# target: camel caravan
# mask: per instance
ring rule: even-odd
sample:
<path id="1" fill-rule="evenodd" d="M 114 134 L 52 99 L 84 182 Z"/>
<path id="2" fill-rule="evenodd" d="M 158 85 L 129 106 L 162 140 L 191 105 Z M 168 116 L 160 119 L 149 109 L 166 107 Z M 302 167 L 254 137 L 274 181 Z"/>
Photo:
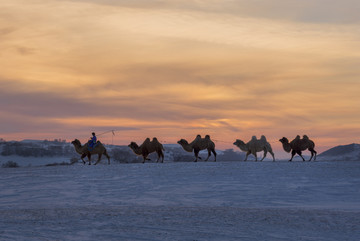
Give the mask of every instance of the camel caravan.
<path id="1" fill-rule="evenodd" d="M 270 153 L 272 157 L 273 161 L 275 161 L 275 157 L 271 145 L 263 134 L 258 140 L 256 136 L 252 136 L 251 140 L 246 143 L 238 138 L 233 144 L 238 147 L 241 151 L 246 152 L 246 156 L 244 161 L 247 161 L 249 155 L 251 154 L 255 157 L 255 161 L 258 161 L 257 152 L 263 152 L 263 158 L 259 161 L 263 161 L 267 154 Z M 316 159 L 317 153 L 314 149 L 315 145 L 313 141 L 309 139 L 307 135 L 304 135 L 302 139 L 298 134 L 291 142 L 285 137 L 279 140 L 282 144 L 284 151 L 291 153 L 291 159 L 288 161 L 292 161 L 295 155 L 298 154 L 304 162 L 305 160 L 302 155 L 302 151 L 309 150 L 311 154 L 309 161 L 311 161 L 314 156 L 314 162 Z M 194 162 L 203 159 L 199 156 L 199 152 L 203 150 L 207 150 L 208 154 L 207 158 L 203 161 L 208 161 L 212 152 L 214 156 L 214 162 L 216 162 L 217 154 L 215 150 L 215 143 L 211 140 L 209 135 L 207 135 L 203 138 L 198 134 L 195 139 L 190 144 L 187 140 L 182 139 L 177 142 L 186 152 L 194 152 L 195 158 Z M 91 155 L 98 154 L 98 159 L 95 164 L 96 166 L 100 161 L 103 154 L 108 158 L 108 164 L 110 164 L 110 158 L 104 146 L 100 141 L 92 142 L 96 138 L 93 132 L 94 137 L 87 143 L 82 146 L 78 138 L 71 142 L 74 145 L 76 152 L 81 155 L 81 159 L 85 165 L 86 163 L 84 157 L 88 157 L 89 166 L 91 163 Z M 143 164 L 147 160 L 149 160 L 149 154 L 156 152 L 158 157 L 156 162 L 161 161 L 162 164 L 164 160 L 164 153 L 165 149 L 155 136 L 150 142 L 150 138 L 146 138 L 144 142 L 140 146 L 135 142 L 131 142 L 128 146 L 133 152 L 135 154 L 143 157 Z"/>

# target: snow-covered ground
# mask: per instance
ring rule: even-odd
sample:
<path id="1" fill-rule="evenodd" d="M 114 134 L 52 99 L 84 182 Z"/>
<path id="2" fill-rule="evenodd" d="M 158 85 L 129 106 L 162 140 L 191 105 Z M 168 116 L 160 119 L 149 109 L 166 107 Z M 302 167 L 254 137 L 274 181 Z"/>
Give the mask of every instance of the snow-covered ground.
<path id="1" fill-rule="evenodd" d="M 103 162 L 96 166 L 77 164 L 70 166 L 28 166 L 17 168 L 0 168 L 0 240 L 318 240 L 360 240 L 360 162 L 224 162 L 120 164 L 107 165 Z"/>

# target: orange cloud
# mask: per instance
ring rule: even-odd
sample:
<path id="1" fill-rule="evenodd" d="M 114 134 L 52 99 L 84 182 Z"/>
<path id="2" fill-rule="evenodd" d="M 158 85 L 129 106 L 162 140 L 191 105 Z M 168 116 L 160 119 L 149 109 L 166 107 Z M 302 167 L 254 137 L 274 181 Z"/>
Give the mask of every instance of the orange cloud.
<path id="1" fill-rule="evenodd" d="M 359 118 L 359 74 L 360 33 L 356 17 L 345 18 L 338 16 L 339 22 L 327 21 L 328 17 L 324 15 L 322 22 L 304 18 L 310 6 L 298 3 L 302 16 L 292 16 L 287 12 L 276 10 L 264 3 L 257 11 L 251 3 L 240 1 L 236 8 L 240 14 L 234 14 L 234 6 L 227 2 L 220 10 L 217 1 L 204 2 L 180 1 L 176 4 L 157 1 L 154 5 L 140 1 L 125 2 L 111 1 L 49 1 L 45 4 L 38 1 L 9 1 L 0 3 L 0 64 L 2 68 L 0 75 L 0 120 L 0 135 L 4 138 L 22 139 L 31 137 L 72 139 L 78 136 L 86 138 L 91 131 L 104 132 L 114 129 L 120 130 L 116 140 L 123 145 L 133 138 L 139 141 L 148 136 L 157 136 L 164 141 L 175 143 L 179 137 L 191 138 L 197 134 L 209 134 L 219 141 L 220 148 L 232 148 L 232 141 L 237 138 L 250 139 L 252 135 L 267 135 L 277 150 L 282 149 L 277 139 L 283 136 L 291 138 L 298 134 L 307 134 L 319 142 L 320 148 L 358 141 Z M 273 1 L 275 5 L 284 1 Z"/>

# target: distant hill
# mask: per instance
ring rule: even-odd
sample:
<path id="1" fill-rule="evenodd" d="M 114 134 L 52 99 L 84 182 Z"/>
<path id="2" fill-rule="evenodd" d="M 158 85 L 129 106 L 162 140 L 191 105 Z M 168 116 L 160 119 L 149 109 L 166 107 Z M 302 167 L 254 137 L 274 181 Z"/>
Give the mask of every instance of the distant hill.
<path id="1" fill-rule="evenodd" d="M 340 145 L 332 148 L 318 155 L 319 160 L 341 161 L 360 161 L 360 144 L 352 143 L 354 144 L 344 145 Z"/>

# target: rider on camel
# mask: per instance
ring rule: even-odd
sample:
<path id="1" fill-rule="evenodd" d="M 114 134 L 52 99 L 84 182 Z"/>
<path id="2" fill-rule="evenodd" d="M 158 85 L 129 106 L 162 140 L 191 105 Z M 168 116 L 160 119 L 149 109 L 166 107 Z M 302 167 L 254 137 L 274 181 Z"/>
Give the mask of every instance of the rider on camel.
<path id="1" fill-rule="evenodd" d="M 88 146 L 91 148 L 95 148 L 93 147 L 95 146 L 97 142 L 97 138 L 94 132 L 93 131 L 92 136 L 88 142 Z"/>

